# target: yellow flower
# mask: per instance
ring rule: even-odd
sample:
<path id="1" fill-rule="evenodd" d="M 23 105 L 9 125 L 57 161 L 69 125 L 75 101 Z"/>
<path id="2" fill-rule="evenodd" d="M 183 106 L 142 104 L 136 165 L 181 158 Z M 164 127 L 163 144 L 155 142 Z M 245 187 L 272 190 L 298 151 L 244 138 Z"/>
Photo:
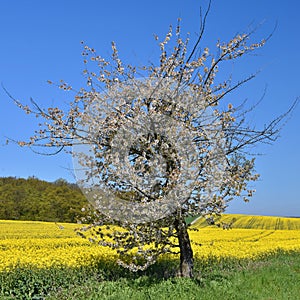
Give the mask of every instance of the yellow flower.
<path id="1" fill-rule="evenodd" d="M 56 223 L 21 221 L 0 221 L 0 270 L 8 270 L 18 265 L 31 266 L 35 266 L 41 268 L 48 268 L 52 266 L 66 266 L 75 267 L 93 265 L 97 263 L 100 259 L 116 260 L 117 255 L 114 250 L 91 243 L 87 240 L 77 236 L 74 230 L 79 225 L 63 223 L 59 225 L 64 227 L 62 231 Z M 248 229 L 234 228 L 230 230 L 223 230 L 219 228 L 205 227 L 196 232 L 190 230 L 190 235 L 195 256 L 203 259 L 207 259 L 212 256 L 216 258 L 256 258 L 262 255 L 271 254 L 278 250 L 293 251 L 300 251 L 300 230 Z M 274 220 L 270 217 L 266 219 L 255 217 L 256 222 L 261 221 L 260 227 L 267 223 L 272 224 Z M 289 228 L 294 226 L 291 220 L 287 220 L 283 218 L 279 218 L 283 226 Z M 244 217 L 244 225 L 251 221 L 253 217 Z M 224 216 L 224 220 L 232 217 Z M 113 227 L 106 230 L 113 230 Z M 236 223 L 238 223 L 238 217 Z"/>

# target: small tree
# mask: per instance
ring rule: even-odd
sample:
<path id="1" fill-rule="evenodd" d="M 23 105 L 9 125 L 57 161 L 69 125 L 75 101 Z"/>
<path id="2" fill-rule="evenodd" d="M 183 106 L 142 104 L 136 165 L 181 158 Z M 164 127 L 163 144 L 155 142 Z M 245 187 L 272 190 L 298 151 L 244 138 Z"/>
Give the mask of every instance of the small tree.
<path id="1" fill-rule="evenodd" d="M 95 64 L 95 71 L 87 67 L 84 71 L 88 86 L 77 92 L 67 111 L 54 106 L 44 110 L 33 100 L 31 108 L 15 100 L 20 108 L 45 120 L 28 142 L 18 142 L 22 146 L 39 146 L 56 148 L 55 153 L 72 146 L 72 152 L 76 165 L 75 169 L 80 187 L 93 206 L 93 213 L 90 219 L 90 240 L 117 250 L 120 255 L 120 264 L 134 271 L 143 270 L 155 262 L 161 254 L 180 252 L 180 266 L 178 274 L 185 277 L 193 277 L 193 255 L 186 216 L 202 216 L 210 220 L 225 210 L 229 201 L 238 196 L 247 201 L 254 191 L 248 187 L 250 181 L 255 181 L 258 177 L 254 170 L 254 159 L 249 155 L 249 146 L 263 142 L 272 142 L 277 138 L 281 122 L 295 105 L 286 113 L 276 118 L 259 131 L 245 122 L 248 111 L 243 104 L 234 107 L 230 103 L 225 106 L 221 104 L 226 96 L 253 78 L 255 74 L 234 83 L 230 78 L 217 82 L 218 69 L 224 62 L 235 60 L 263 46 L 266 40 L 255 43 L 250 42 L 253 32 L 235 35 L 229 42 L 216 44 L 217 51 L 214 55 L 208 48 L 200 48 L 203 36 L 208 9 L 201 21 L 199 37 L 189 51 L 189 37 L 182 39 L 179 20 L 175 31 L 171 28 L 159 45 L 161 51 L 159 63 L 139 68 L 124 64 L 119 57 L 116 45 L 112 42 L 112 57 L 107 60 L 96 54 L 95 50 L 84 45 L 83 57 L 86 65 L 91 61 Z M 74 89 L 63 81 L 58 86 L 67 91 Z M 108 231 L 102 225 L 116 225 Z M 172 41 L 174 48 L 167 50 Z M 81 231 L 82 237 L 87 234 Z"/>

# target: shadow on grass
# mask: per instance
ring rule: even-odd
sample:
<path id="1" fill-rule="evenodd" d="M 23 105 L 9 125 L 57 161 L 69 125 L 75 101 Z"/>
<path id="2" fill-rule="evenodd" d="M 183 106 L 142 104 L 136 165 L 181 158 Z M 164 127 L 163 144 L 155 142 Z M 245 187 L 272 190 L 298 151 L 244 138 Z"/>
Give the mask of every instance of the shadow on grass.
<path id="1" fill-rule="evenodd" d="M 76 268 L 62 267 L 51 267 L 43 270 L 33 266 L 18 266 L 8 271 L 4 271 L 0 272 L 0 299 L 43 299 L 51 291 L 56 291 L 66 289 L 70 287 L 84 285 L 88 283 L 107 282 L 126 282 L 126 285 L 133 288 L 147 288 L 159 284 L 163 281 L 170 279 L 175 284 L 179 281 L 175 278 L 178 265 L 178 261 L 167 259 L 161 260 L 144 271 L 133 272 L 120 266 L 114 261 L 101 259 L 94 266 L 87 266 Z M 198 284 L 202 284 L 197 276 L 192 281 Z"/>
<path id="2" fill-rule="evenodd" d="M 161 259 L 144 271 L 133 272 L 120 266 L 116 262 L 100 260 L 96 266 L 98 276 L 100 275 L 102 281 L 115 281 L 126 280 L 128 284 L 134 286 L 138 285 L 144 287 L 148 287 L 155 284 L 158 284 L 166 280 L 170 280 L 174 283 L 178 282 L 177 272 L 179 265 L 179 260 L 171 259 Z M 222 260 L 212 257 L 205 260 L 195 259 L 194 264 L 194 277 L 187 279 L 202 287 L 205 282 L 213 281 L 216 282 L 222 282 L 227 281 L 229 275 L 233 270 L 242 265 L 241 260 L 223 259 Z"/>
<path id="3" fill-rule="evenodd" d="M 213 257 L 202 260 L 196 258 L 194 264 L 194 278 L 190 279 L 182 278 L 176 278 L 176 272 L 179 265 L 179 261 L 174 259 L 162 259 L 144 271 L 140 271 L 135 273 L 123 268 L 113 261 L 100 259 L 94 265 L 77 268 L 59 267 L 53 267 L 46 269 L 41 269 L 31 266 L 20 266 L 8 271 L 4 271 L 0 272 L 0 299 L 44 299 L 49 293 L 72 290 L 76 287 L 94 287 L 102 284 L 121 288 L 128 287 L 133 290 L 150 289 L 154 287 L 164 285 L 166 281 L 168 286 L 181 289 L 180 285 L 185 287 L 190 286 L 191 290 L 209 286 L 215 287 L 220 286 L 225 287 L 230 284 L 233 276 L 238 272 L 251 273 L 257 269 L 266 268 L 270 266 L 276 270 L 288 265 L 289 268 L 294 268 L 298 273 L 299 263 L 299 253 L 287 253 L 279 252 L 254 260 L 220 259 Z"/>
<path id="4" fill-rule="evenodd" d="M 118 265 L 116 262 L 102 259 L 92 266 L 87 266 L 78 268 L 58 267 L 53 267 L 46 269 L 41 269 L 31 266 L 19 266 L 12 270 L 0 272 L 0 299 L 44 299 L 49 292 L 58 292 L 61 290 L 68 290 L 78 286 L 95 286 L 99 283 L 111 284 L 115 283 L 121 286 L 126 286 L 134 290 L 147 289 L 167 282 L 175 287 L 181 284 L 185 286 L 193 285 L 192 289 L 213 285 L 217 286 L 220 285 L 225 286 L 231 281 L 233 274 L 247 270 L 248 272 L 257 268 L 266 267 L 275 263 L 283 265 L 289 265 L 298 270 L 300 264 L 292 265 L 295 261 L 294 256 L 299 262 L 299 253 L 291 253 L 287 256 L 283 251 L 276 254 L 255 260 L 220 259 L 213 257 L 202 260 L 195 258 L 194 279 L 180 279 L 176 278 L 176 273 L 179 264 L 179 260 L 169 259 L 162 259 L 144 271 L 140 271 L 135 273 Z"/>

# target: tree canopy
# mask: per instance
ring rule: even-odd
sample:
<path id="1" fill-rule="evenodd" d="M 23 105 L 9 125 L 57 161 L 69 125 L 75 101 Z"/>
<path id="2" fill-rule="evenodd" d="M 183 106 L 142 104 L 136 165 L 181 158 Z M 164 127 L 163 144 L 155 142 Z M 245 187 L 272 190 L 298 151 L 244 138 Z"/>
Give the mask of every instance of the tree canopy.
<path id="1" fill-rule="evenodd" d="M 59 179 L 54 182 L 48 182 L 32 177 L 26 179 L 11 177 L 0 178 L 0 219 L 21 220 L 46 221 L 57 222 L 69 222 L 74 223 L 81 220 L 84 214 L 81 209 L 87 205 L 87 201 L 76 184 L 71 184 L 63 179 Z"/>

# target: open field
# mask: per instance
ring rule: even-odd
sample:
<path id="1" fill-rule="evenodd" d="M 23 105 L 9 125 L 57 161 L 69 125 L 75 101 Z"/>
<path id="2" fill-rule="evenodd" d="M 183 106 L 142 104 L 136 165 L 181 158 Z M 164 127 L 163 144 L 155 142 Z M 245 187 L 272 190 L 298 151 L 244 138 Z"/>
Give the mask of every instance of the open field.
<path id="1" fill-rule="evenodd" d="M 295 229 L 298 225 L 299 219 L 290 218 L 287 223 L 285 219 L 275 222 L 271 217 L 257 217 L 237 215 L 227 215 L 220 221 L 229 222 L 235 218 L 233 229 L 224 231 L 220 228 L 204 227 L 200 220 L 193 225 L 201 230 L 190 232 L 196 259 L 195 264 L 196 280 L 166 279 L 175 270 L 176 264 L 175 257 L 166 257 L 145 273 L 132 274 L 122 269 L 114 263 L 115 253 L 111 250 L 93 244 L 77 236 L 74 230 L 80 225 L 72 224 L 21 221 L 0 221 L 0 299 L 46 299 L 38 296 L 52 290 L 52 299 L 156 299 L 168 299 L 172 293 L 172 299 L 195 299 L 202 294 L 204 299 L 217 299 L 223 293 L 226 299 L 298 299 L 299 285 L 295 284 L 300 281 L 300 230 Z M 258 290 L 257 295 L 246 292 L 242 286 Z M 244 296 L 234 297 L 234 291 L 239 288 Z M 286 226 L 286 229 L 275 229 Z M 252 223 L 254 228 L 249 228 Z"/>
<path id="2" fill-rule="evenodd" d="M 77 236 L 74 230 L 80 225 L 74 224 L 57 224 L 49 222 L 9 221 L 0 221 L 0 270 L 8 270 L 16 266 L 28 265 L 43 268 L 47 268 L 53 266 L 61 266 L 76 267 L 96 264 L 99 259 L 112 258 L 115 254 L 112 250 L 92 244 L 88 241 Z M 225 258 L 223 257 L 236 258 L 253 258 L 271 253 L 278 250 L 291 251 L 300 251 L 300 230 L 248 229 L 234 228 L 230 230 L 225 230 L 209 227 L 201 228 L 201 225 L 196 222 L 193 227 L 200 228 L 199 232 L 191 231 L 190 235 L 193 242 L 193 248 L 195 255 L 201 259 L 206 259 L 210 257 Z M 265 222 L 262 226 L 266 226 Z"/>
<path id="3" fill-rule="evenodd" d="M 300 230 L 300 218 L 290 217 L 261 216 L 256 216 L 237 214 L 225 214 L 217 221 L 222 222 L 229 224 L 232 223 L 231 228 L 255 229 L 278 230 Z M 194 224 L 199 228 L 208 227 L 206 220 L 200 217 Z"/>
<path id="4" fill-rule="evenodd" d="M 76 235 L 74 229 L 80 226 L 76 224 L 57 224 L 49 222 L 9 221 L 0 221 L 0 270 L 8 270 L 17 266 L 22 266 L 26 265 L 35 266 L 39 268 L 47 268 L 53 266 L 60 266 L 75 267 L 91 265 L 95 264 L 100 259 L 112 258 L 115 254 L 112 250 L 92 244 L 88 241 Z M 250 221 L 255 225 L 256 229 L 250 229 L 234 228 L 230 230 L 223 230 L 219 228 L 207 227 L 202 228 L 202 222 L 196 222 L 193 226 L 200 229 L 197 231 L 191 231 L 190 234 L 193 244 L 193 248 L 195 255 L 202 259 L 207 259 L 208 257 L 227 258 L 253 258 L 275 252 L 278 250 L 289 251 L 300 251 L 300 230 L 291 229 L 287 230 L 263 229 L 257 229 L 259 223 L 263 227 L 272 228 L 274 224 L 272 216 L 261 221 L 261 217 L 252 217 L 235 215 L 223 217 L 228 221 L 233 218 L 237 218 L 236 224 L 242 224 L 239 226 L 249 227 Z M 288 224 L 290 228 L 295 228 L 298 224 L 299 219 L 292 219 L 289 223 L 281 222 L 281 224 Z M 257 224 L 252 221 L 257 218 Z M 269 224 L 265 221 L 269 219 Z M 241 222 L 245 219 L 245 223 Z"/>

